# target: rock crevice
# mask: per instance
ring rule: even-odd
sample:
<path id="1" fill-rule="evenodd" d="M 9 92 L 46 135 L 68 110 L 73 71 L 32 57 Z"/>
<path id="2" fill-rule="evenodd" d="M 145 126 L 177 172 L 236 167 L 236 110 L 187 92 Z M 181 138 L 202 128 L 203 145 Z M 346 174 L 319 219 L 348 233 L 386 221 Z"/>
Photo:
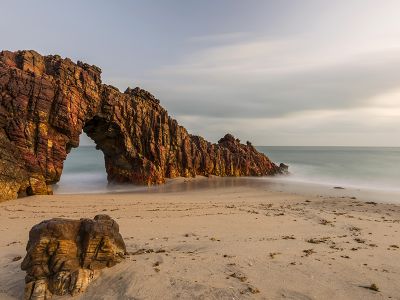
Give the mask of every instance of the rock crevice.
<path id="1" fill-rule="evenodd" d="M 0 59 L 0 200 L 12 199 L 18 196 L 41 194 L 51 194 L 51 185 L 59 181 L 63 167 L 63 163 L 71 148 L 79 146 L 79 136 L 83 131 L 96 142 L 97 148 L 103 150 L 106 170 L 110 182 L 145 184 L 153 184 L 164 183 L 166 178 L 172 178 L 180 176 L 212 175 L 225 176 L 253 176 L 274 175 L 287 171 L 273 163 L 264 155 L 258 152 L 250 143 L 242 144 L 229 133 L 216 144 L 211 143 L 200 137 L 191 135 L 171 117 L 152 94 L 139 88 L 129 88 L 123 93 L 114 87 L 101 83 L 101 69 L 82 62 L 75 63 L 67 58 L 63 59 L 56 55 L 43 56 L 34 51 L 1 51 Z"/>

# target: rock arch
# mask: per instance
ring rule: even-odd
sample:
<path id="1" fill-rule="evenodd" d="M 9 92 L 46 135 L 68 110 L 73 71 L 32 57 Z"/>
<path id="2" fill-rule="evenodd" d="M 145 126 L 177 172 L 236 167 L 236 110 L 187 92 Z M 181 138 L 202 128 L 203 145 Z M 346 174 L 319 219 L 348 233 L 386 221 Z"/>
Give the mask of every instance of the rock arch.
<path id="1" fill-rule="evenodd" d="M 67 58 L 63 59 L 57 55 L 42 56 L 33 50 L 12 52 L 2 50 L 0 57 L 0 201 L 21 196 L 39 194 L 52 194 L 51 185 L 59 181 L 63 167 L 63 163 L 71 148 L 79 146 L 79 135 L 84 131 L 94 140 L 98 148 L 103 151 L 109 181 L 126 182 L 140 184 L 155 184 L 164 183 L 166 178 L 173 178 L 179 176 L 213 175 L 224 176 L 254 176 L 271 175 L 286 172 L 285 166 L 276 166 L 264 155 L 258 152 L 249 142 L 245 145 L 228 134 L 215 145 L 198 136 L 191 135 L 171 117 L 154 96 L 140 88 L 128 89 L 122 94 L 117 88 L 101 83 L 101 71 L 98 67 L 79 62 L 75 63 Z"/>

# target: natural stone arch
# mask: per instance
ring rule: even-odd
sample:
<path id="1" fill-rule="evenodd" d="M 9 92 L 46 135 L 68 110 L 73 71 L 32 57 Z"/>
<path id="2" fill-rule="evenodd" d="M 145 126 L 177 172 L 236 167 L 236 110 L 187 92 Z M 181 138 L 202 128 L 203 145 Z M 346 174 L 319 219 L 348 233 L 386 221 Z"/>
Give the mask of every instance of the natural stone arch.
<path id="1" fill-rule="evenodd" d="M 103 150 L 108 181 L 125 182 L 140 184 L 153 184 L 164 183 L 166 178 L 173 178 L 179 176 L 213 175 L 224 176 L 253 176 L 272 175 L 286 171 L 285 167 L 279 167 L 273 163 L 264 155 L 258 152 L 249 142 L 245 145 L 229 134 L 220 140 L 218 144 L 213 144 L 198 136 L 191 135 L 171 117 L 154 96 L 140 88 L 128 89 L 123 93 L 111 86 L 101 83 L 101 71 L 98 67 L 79 62 L 75 64 L 69 58 L 63 59 L 58 56 L 42 56 L 34 51 L 22 51 L 14 52 L 2 51 L 0 55 L 0 145 L 0 200 L 35 194 L 51 194 L 51 185 L 59 181 L 62 173 L 63 163 L 71 149 L 79 146 L 79 135 L 84 131 L 95 141 L 97 148 Z"/>

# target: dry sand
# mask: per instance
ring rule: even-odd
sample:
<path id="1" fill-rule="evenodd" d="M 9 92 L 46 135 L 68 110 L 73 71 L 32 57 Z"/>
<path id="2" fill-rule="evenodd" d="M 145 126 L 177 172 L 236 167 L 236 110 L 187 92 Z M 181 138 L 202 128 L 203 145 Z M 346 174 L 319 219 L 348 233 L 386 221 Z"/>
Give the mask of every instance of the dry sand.
<path id="1" fill-rule="evenodd" d="M 214 178 L 173 183 L 171 188 L 131 193 L 39 196 L 0 203 L 0 299 L 21 299 L 24 287 L 24 272 L 20 270 L 21 260 L 13 260 L 24 256 L 29 230 L 33 225 L 43 220 L 55 217 L 76 218 L 91 218 L 98 214 L 108 214 L 117 220 L 126 243 L 129 254 L 124 262 L 110 269 L 104 270 L 101 277 L 92 284 L 86 293 L 72 299 L 355 299 L 400 299 L 400 205 L 385 203 L 369 203 L 360 198 L 353 199 L 348 190 L 335 190 L 335 196 L 318 192 L 320 196 L 286 191 L 283 186 L 272 188 L 260 182 L 251 185 L 246 180 L 239 184 Z M 368 289 L 374 283 L 380 291 Z"/>

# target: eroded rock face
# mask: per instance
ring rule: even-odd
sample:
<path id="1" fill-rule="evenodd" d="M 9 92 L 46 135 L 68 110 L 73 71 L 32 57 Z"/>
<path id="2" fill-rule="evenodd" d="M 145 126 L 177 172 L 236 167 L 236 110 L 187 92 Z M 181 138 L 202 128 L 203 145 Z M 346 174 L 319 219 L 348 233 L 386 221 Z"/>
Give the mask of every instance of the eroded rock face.
<path id="1" fill-rule="evenodd" d="M 100 78 L 101 70 L 97 67 L 79 62 L 75 64 L 69 58 L 63 59 L 58 56 L 42 56 L 34 51 L 22 51 L 14 52 L 2 51 L 0 57 L 0 200 L 12 199 L 18 196 L 41 194 L 51 194 L 51 185 L 59 181 L 63 167 L 63 163 L 71 148 L 79 146 L 79 135 L 84 131 L 94 140 L 97 146 L 104 153 L 106 170 L 110 182 L 145 184 L 164 183 L 165 179 L 180 176 L 210 175 L 227 176 L 253 176 L 274 175 L 285 171 L 256 150 L 249 142 L 245 146 L 228 134 L 215 145 L 198 136 L 191 135 L 171 117 L 154 96 L 140 88 L 128 89 L 123 93 L 111 86 L 102 84 Z"/>
<path id="2" fill-rule="evenodd" d="M 88 286 L 98 275 L 98 270 L 107 267 L 112 267 L 123 259 L 126 252 L 125 244 L 119 232 L 119 225 L 107 215 L 97 215 L 94 220 L 88 219 L 75 220 L 61 219 L 53 219 L 41 222 L 30 230 L 26 256 L 23 261 L 21 267 L 26 273 L 25 300 L 44 300 L 49 299 L 54 295 L 76 294 L 84 291 Z"/>
<path id="3" fill-rule="evenodd" d="M 62 59 L 58 56 L 42 56 L 33 51 L 24 51 L 14 52 L 2 51 L 0 55 L 0 138 L 1 142 L 0 171 L 0 199 L 4 200 L 26 195 L 43 194 L 51 194 L 51 185 L 57 182 L 61 175 L 64 160 L 71 148 L 79 146 L 79 136 L 86 121 L 92 117 L 98 109 L 101 91 L 100 70 L 82 63 L 75 64 L 70 59 Z"/>

